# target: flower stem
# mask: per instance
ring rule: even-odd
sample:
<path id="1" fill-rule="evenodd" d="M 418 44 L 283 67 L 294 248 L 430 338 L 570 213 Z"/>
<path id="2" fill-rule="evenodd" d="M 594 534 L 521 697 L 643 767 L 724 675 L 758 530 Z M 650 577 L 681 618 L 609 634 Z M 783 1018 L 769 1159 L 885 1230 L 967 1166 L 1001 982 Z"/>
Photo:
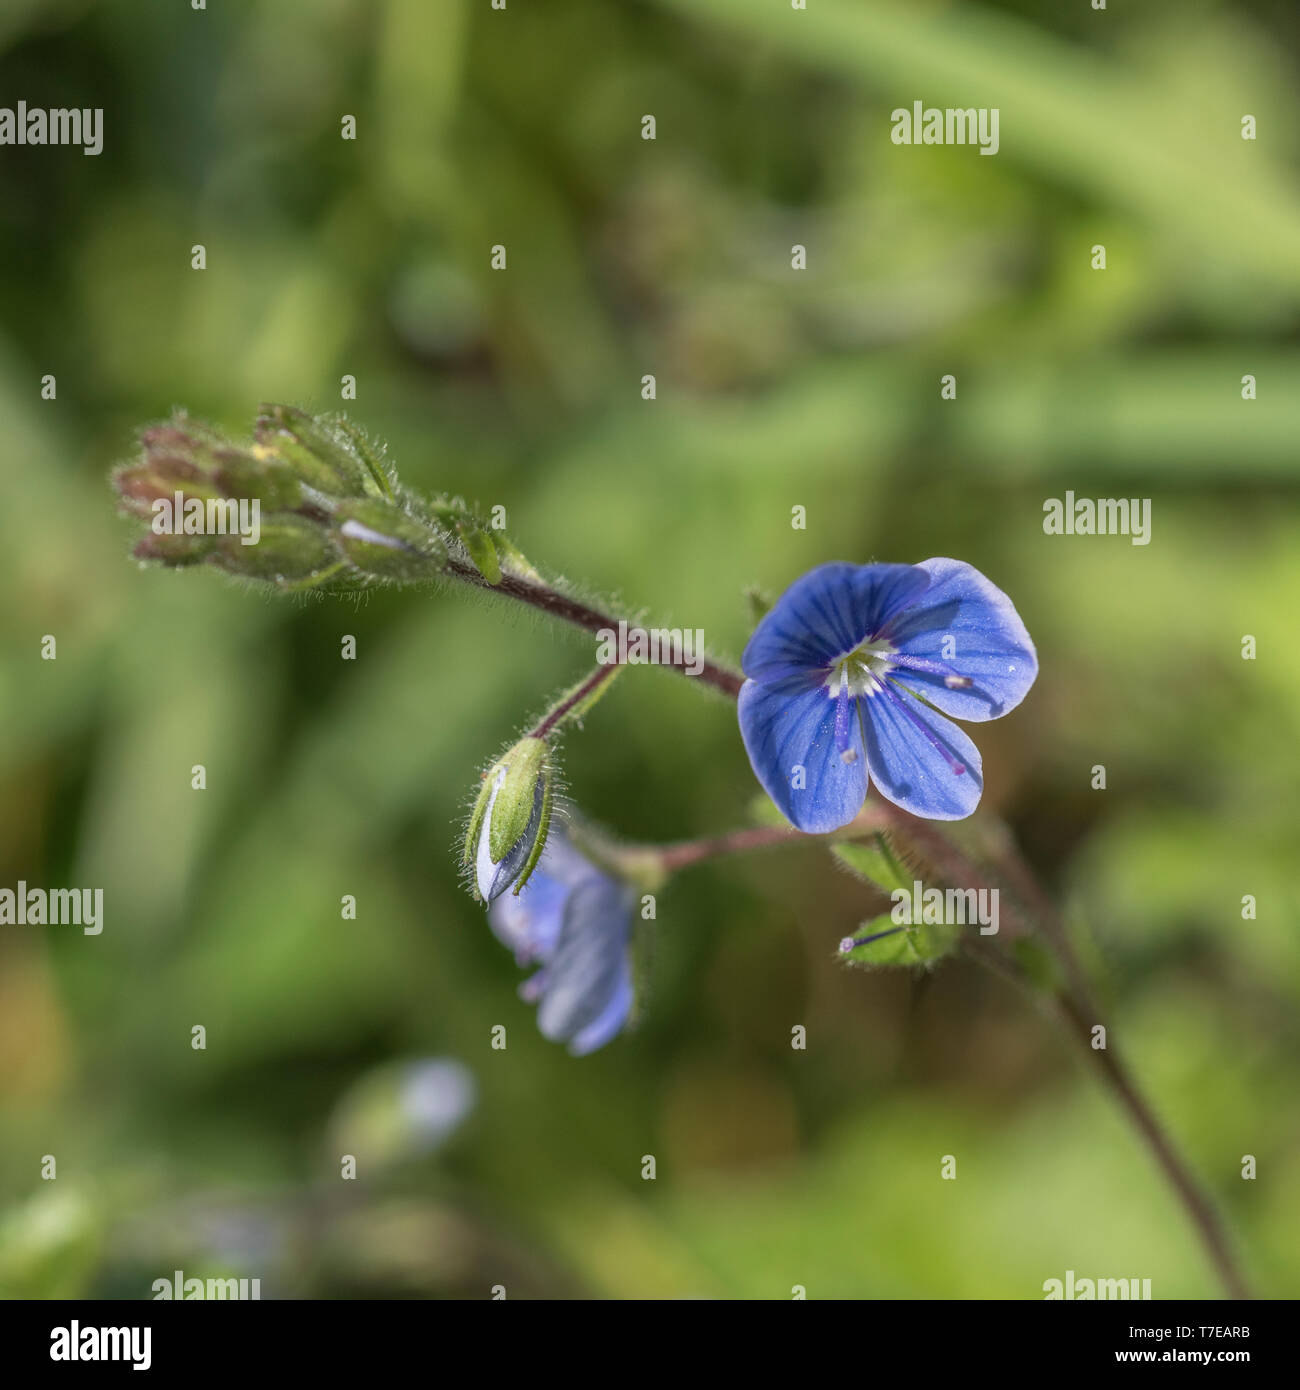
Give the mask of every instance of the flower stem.
<path id="1" fill-rule="evenodd" d="M 1162 1125 L 1140 1092 L 1124 1060 L 1108 1039 L 1105 1049 L 1092 1047 L 1092 1033 L 1097 1021 L 1095 1011 L 1082 1012 L 1071 994 L 1061 990 L 1055 997 L 1056 1006 L 1065 1023 L 1087 1055 L 1094 1060 L 1177 1195 L 1194 1226 L 1217 1275 L 1232 1299 L 1248 1299 L 1252 1296 L 1230 1246 L 1223 1224 L 1214 1206 L 1173 1145 Z"/>
<path id="2" fill-rule="evenodd" d="M 884 827 L 889 818 L 877 807 L 867 807 L 852 823 L 829 835 L 810 835 L 787 826 L 766 826 L 742 828 L 715 836 L 657 846 L 655 852 L 665 873 L 671 873 L 719 857 L 769 848 L 811 843 L 830 843 L 872 833 Z"/>
<path id="3" fill-rule="evenodd" d="M 544 739 L 576 711 L 581 711 L 594 702 L 591 698 L 610 678 L 617 674 L 620 669 L 618 664 L 598 664 L 590 675 L 566 693 L 547 713 L 530 732 L 528 737 Z"/>
<path id="4" fill-rule="evenodd" d="M 618 630 L 619 620 L 542 582 L 504 571 L 499 584 L 489 585 L 473 566 L 451 556 L 444 571 L 453 578 L 489 593 L 501 594 L 582 629 L 594 633 Z M 741 674 L 716 661 L 704 659 L 698 673 L 687 670 L 689 663 L 684 653 L 678 653 L 678 660 L 660 663 L 704 683 L 735 699 L 745 679 Z M 633 640 L 642 629 L 629 626 L 628 637 Z"/>

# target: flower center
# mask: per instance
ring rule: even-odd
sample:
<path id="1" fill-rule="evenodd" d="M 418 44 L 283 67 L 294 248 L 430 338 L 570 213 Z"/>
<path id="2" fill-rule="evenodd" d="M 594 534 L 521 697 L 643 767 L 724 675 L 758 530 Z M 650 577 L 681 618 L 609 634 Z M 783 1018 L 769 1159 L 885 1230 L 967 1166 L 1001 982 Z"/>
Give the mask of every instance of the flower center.
<path id="1" fill-rule="evenodd" d="M 890 659 L 895 654 L 891 644 L 881 641 L 867 641 L 833 662 L 826 683 L 830 697 L 838 697 L 842 694 L 851 700 L 864 695 L 870 697 L 882 690 L 884 677 L 894 667 Z"/>

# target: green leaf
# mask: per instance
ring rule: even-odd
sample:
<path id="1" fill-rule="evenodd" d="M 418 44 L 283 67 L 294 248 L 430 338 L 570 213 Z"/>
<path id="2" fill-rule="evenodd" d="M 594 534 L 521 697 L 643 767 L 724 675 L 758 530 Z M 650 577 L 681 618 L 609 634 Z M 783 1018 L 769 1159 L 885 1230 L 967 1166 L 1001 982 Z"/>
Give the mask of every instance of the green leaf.
<path id="1" fill-rule="evenodd" d="M 833 853 L 849 870 L 862 879 L 873 884 L 886 893 L 890 893 L 901 888 L 911 895 L 914 877 L 900 864 L 883 836 L 877 835 L 866 841 L 844 842 L 833 846 Z"/>

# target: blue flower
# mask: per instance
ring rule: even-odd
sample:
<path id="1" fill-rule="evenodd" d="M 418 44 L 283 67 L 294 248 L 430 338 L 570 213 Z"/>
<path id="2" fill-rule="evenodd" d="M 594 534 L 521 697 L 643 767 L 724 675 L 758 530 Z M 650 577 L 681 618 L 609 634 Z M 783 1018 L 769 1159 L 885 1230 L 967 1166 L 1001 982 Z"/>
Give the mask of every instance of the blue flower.
<path id="1" fill-rule="evenodd" d="M 571 1055 L 585 1055 L 605 1045 L 625 1026 L 634 1000 L 629 952 L 631 939 L 633 895 L 628 886 L 607 875 L 583 856 L 561 830 L 553 832 L 531 877 L 517 895 L 500 896 L 489 906 L 489 923 L 496 937 L 514 951 L 518 965 L 538 964 L 541 968 L 520 987 L 521 998 L 538 1004 L 538 1028 L 549 1041 L 566 1042 Z"/>
<path id="2" fill-rule="evenodd" d="M 915 565 L 829 563 L 814 569 L 792 584 L 758 625 L 743 655 L 746 680 L 739 697 L 739 725 L 755 774 L 787 819 L 805 833 L 826 833 L 851 822 L 861 810 L 871 781 L 887 799 L 922 818 L 961 820 L 975 810 L 982 791 L 981 758 L 973 742 L 944 715 L 976 722 L 997 718 L 1020 703 L 1037 675 L 1036 650 L 1010 599 L 979 572 L 961 561 L 937 557 Z"/>

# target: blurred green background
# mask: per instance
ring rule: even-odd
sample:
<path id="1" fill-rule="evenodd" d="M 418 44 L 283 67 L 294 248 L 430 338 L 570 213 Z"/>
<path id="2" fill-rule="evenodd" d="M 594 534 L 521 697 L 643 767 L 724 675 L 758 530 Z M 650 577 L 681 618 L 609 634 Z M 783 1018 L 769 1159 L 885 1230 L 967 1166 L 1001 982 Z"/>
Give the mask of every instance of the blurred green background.
<path id="1" fill-rule="evenodd" d="M 262 598 L 210 575 L 141 571 L 104 479 L 141 424 L 180 406 L 243 434 L 262 399 L 337 410 L 342 376 L 356 376 L 355 418 L 385 439 L 406 483 L 506 506 L 515 539 L 540 565 L 705 635 L 734 658 L 747 640 L 746 584 L 776 591 L 821 560 L 965 558 L 1012 594 L 1039 647 L 1042 677 L 1019 712 L 973 731 L 986 757 L 986 805 L 1010 819 L 1037 869 L 1091 933 L 1118 1041 L 1224 1210 L 1261 1292 L 1300 1295 L 1300 953 L 1295 843 L 1300 679 L 1298 18 L 1284 0 L 938 4 L 693 0 L 619 4 L 580 0 L 350 0 L 187 7 L 6 0 L 0 10 L 0 105 L 104 107 L 105 150 L 0 148 L 0 885 L 102 886 L 106 929 L 0 928 L 0 1290 L 145 1297 L 159 1276 L 246 1274 L 271 1295 L 710 1297 L 1036 1297 L 1053 1276 L 1150 1277 L 1156 1297 L 1217 1293 L 1186 1223 L 1117 1113 L 1042 1018 L 999 982 L 953 965 L 924 980 L 840 970 L 834 943 L 864 915 L 862 889 L 812 849 L 696 868 L 662 895 L 641 1026 L 580 1062 L 540 1038 L 513 964 L 457 881 L 456 823 L 482 761 L 590 661 L 590 644 L 454 595 L 387 591 L 361 603 Z M 671 840 L 743 824 L 755 788 L 730 707 L 667 673 L 628 675 L 565 749 L 572 798 L 625 837 Z M 459 1059 L 478 1101 L 436 1152 L 409 1153 L 388 1092 L 395 1065 L 419 1056 Z M 916 101 L 1001 108 L 1001 153 L 891 145 L 889 110 Z M 1042 503 L 1065 493 L 1152 498 L 1152 544 L 1043 535 Z M 339 1181 L 342 1151 L 358 1155 L 360 1180 Z"/>

